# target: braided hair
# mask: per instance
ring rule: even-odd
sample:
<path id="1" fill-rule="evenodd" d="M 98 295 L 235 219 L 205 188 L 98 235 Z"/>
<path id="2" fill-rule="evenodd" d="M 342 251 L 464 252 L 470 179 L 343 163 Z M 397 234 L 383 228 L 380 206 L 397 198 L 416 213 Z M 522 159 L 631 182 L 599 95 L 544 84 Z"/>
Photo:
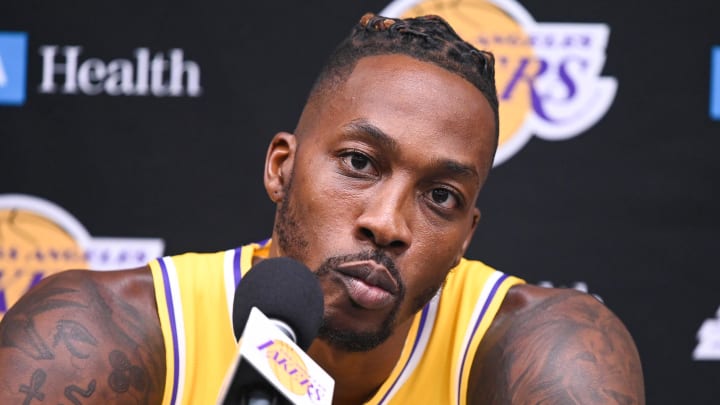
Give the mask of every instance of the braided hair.
<path id="1" fill-rule="evenodd" d="M 391 54 L 403 54 L 425 62 L 432 63 L 467 80 L 480 90 L 487 100 L 494 114 L 496 133 L 496 139 L 498 134 L 498 103 L 494 75 L 494 58 L 492 54 L 478 49 L 460 38 L 452 28 L 443 18 L 433 15 L 404 19 L 388 18 L 367 12 L 353 28 L 350 34 L 338 45 L 321 71 L 310 92 L 310 98 L 319 93 L 344 81 L 361 58 L 368 56 Z"/>

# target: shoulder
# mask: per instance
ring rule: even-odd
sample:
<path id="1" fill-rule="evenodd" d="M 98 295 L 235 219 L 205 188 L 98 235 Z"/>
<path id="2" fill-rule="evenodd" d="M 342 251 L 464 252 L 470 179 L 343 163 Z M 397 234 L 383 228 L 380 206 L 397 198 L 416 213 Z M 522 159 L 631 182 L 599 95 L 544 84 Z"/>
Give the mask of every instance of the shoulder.
<path id="1" fill-rule="evenodd" d="M 471 382 L 468 395 L 469 403 L 521 403 L 644 404 L 643 377 L 638 353 L 632 338 L 622 322 L 604 305 L 591 295 L 569 289 L 555 289 L 526 285 L 518 285 L 511 288 L 504 300 L 499 312 L 478 350 L 471 372 Z"/>
<path id="2" fill-rule="evenodd" d="M 21 298 L 7 313 L 0 324 L 0 402 L 15 403 L 43 398 L 51 403 L 76 403 L 82 398 L 111 398 L 120 402 L 135 401 L 142 403 L 161 401 L 164 382 L 164 346 L 155 304 L 152 277 L 148 268 L 112 272 L 96 272 L 84 270 L 72 270 L 56 274 L 42 281 Z"/>

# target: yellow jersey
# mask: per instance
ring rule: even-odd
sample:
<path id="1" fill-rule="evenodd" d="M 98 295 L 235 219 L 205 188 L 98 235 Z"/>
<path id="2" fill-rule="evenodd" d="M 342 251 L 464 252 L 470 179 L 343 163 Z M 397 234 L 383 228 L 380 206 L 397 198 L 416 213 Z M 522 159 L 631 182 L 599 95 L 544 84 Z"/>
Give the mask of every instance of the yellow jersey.
<path id="1" fill-rule="evenodd" d="M 269 240 L 222 252 L 201 254 L 191 253 L 154 260 L 150 264 L 159 316 L 165 344 L 167 369 L 163 405 L 215 403 L 226 373 L 235 357 L 237 346 L 232 324 L 232 312 L 234 293 L 244 274 L 251 268 L 253 256 L 267 257 L 269 250 Z M 400 358 L 387 380 L 366 404 L 371 405 L 425 403 L 466 405 L 467 385 L 471 365 L 476 351 L 510 287 L 523 281 L 493 269 L 478 261 L 464 259 L 450 272 L 441 290 L 415 317 Z"/>

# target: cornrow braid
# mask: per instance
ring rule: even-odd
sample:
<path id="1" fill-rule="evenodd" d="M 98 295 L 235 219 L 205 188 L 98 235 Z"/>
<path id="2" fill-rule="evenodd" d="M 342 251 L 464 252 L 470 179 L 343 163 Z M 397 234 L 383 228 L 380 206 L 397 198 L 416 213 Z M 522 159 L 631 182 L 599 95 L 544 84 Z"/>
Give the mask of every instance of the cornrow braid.
<path id="1" fill-rule="evenodd" d="M 494 58 L 491 53 L 477 49 L 466 41 L 462 40 L 447 22 L 441 17 L 433 15 L 405 19 L 389 18 L 367 12 L 353 28 L 349 36 L 340 43 L 331 55 L 312 88 L 310 97 L 327 86 L 333 86 L 345 80 L 356 64 L 362 57 L 387 54 L 403 54 L 419 60 L 432 63 L 464 78 L 481 91 L 489 103 L 494 113 L 496 132 L 496 138 L 498 133 L 498 103 L 494 75 Z"/>

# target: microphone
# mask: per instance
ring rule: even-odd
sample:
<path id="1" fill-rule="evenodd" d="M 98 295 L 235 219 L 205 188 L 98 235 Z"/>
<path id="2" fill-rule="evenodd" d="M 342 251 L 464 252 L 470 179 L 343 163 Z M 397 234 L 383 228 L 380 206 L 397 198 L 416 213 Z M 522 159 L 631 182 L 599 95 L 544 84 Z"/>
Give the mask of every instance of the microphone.
<path id="1" fill-rule="evenodd" d="M 327 396 L 327 384 L 316 383 L 326 378 L 330 380 L 330 391 L 332 387 L 332 381 L 321 368 L 319 373 L 313 369 L 319 367 L 304 353 L 316 336 L 322 320 L 324 307 L 322 290 L 314 274 L 300 262 L 286 257 L 264 259 L 252 268 L 241 280 L 234 295 L 233 312 L 233 328 L 236 338 L 240 339 L 240 355 L 228 389 L 221 404 L 253 405 L 287 403 L 288 388 L 291 394 L 311 397 Z M 297 344 L 299 351 L 295 353 L 289 343 Z M 295 403 L 304 402 L 293 397 Z M 278 330 L 282 333 L 274 337 Z"/>
<path id="2" fill-rule="evenodd" d="M 324 307 L 322 290 L 314 274 L 303 264 L 296 260 L 285 257 L 279 257 L 264 260 L 256 265 L 242 278 L 234 295 L 233 314 L 233 326 L 236 339 L 241 336 L 250 315 L 250 311 L 253 306 L 258 308 L 269 318 L 277 322 L 286 334 L 294 334 L 295 338 L 288 336 L 304 350 L 308 348 L 315 337 L 322 321 Z"/>

